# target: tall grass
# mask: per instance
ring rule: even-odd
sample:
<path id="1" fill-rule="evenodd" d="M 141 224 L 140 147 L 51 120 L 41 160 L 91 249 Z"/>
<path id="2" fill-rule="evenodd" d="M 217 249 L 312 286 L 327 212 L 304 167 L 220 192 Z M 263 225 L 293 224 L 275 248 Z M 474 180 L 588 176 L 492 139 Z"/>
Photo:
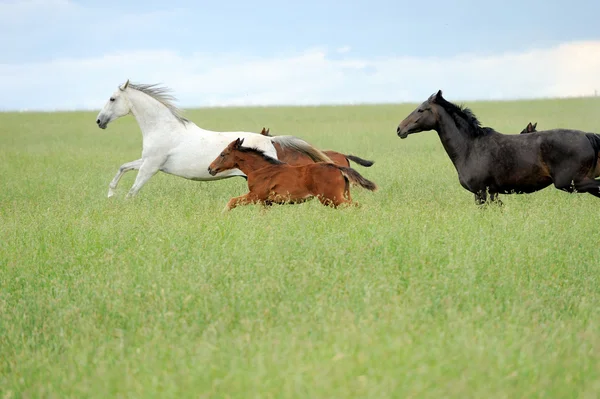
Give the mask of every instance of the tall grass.
<path id="1" fill-rule="evenodd" d="M 312 201 L 303 205 L 237 208 L 225 216 L 220 213 L 227 200 L 247 191 L 242 178 L 201 183 L 158 173 L 132 201 L 123 198 L 135 178 L 135 171 L 124 175 L 115 198 L 106 198 L 108 184 L 121 164 L 140 157 L 141 135 L 133 117 L 121 119 L 102 131 L 95 126 L 95 113 L 0 113 L 0 397 L 297 397 L 301 398 L 402 397 L 597 397 L 600 393 L 600 201 L 589 195 L 563 193 L 551 188 L 529 195 L 502 196 L 504 207 L 477 208 L 472 195 L 460 187 L 455 171 L 434 132 L 424 132 L 401 141 L 395 134 L 396 125 L 416 106 L 408 105 L 188 110 L 187 117 L 207 129 L 259 131 L 265 125 L 274 134 L 296 134 L 323 149 L 333 149 L 376 161 L 372 168 L 354 167 L 381 187 L 374 193 L 352 187 L 352 195 L 363 206 L 335 211 Z M 483 123 L 505 133 L 521 131 L 529 121 L 538 122 L 538 130 L 560 126 L 600 132 L 600 101 L 594 99 L 469 103 Z"/>

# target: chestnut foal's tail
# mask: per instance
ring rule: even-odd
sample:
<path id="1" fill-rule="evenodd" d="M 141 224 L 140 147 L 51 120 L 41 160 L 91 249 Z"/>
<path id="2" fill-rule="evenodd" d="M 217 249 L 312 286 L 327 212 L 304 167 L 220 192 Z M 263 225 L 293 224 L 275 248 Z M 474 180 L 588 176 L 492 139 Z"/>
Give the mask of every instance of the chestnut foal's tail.
<path id="1" fill-rule="evenodd" d="M 364 178 L 360 173 L 353 169 L 348 167 L 343 167 L 332 164 L 330 164 L 340 170 L 343 175 L 351 182 L 371 191 L 377 191 L 377 185 L 373 182 L 369 180 Z"/>

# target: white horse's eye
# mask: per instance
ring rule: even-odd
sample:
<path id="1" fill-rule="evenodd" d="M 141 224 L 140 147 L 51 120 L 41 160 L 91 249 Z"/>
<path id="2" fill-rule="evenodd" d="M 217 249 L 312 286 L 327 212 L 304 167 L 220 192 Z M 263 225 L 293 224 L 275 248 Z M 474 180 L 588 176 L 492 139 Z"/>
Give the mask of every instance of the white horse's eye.
<path id="1" fill-rule="evenodd" d="M 112 102 L 116 101 L 115 100 L 115 98 L 111 97 L 110 100 Z"/>

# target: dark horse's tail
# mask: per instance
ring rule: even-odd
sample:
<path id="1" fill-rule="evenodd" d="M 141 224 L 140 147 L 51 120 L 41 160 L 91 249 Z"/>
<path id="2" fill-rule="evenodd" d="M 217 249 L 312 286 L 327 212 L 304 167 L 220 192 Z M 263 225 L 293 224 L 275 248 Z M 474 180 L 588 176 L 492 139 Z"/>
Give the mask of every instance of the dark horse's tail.
<path id="1" fill-rule="evenodd" d="M 600 135 L 598 134 L 590 133 L 586 133 L 586 136 L 590 142 L 591 145 L 595 152 L 594 163 L 592 167 L 592 171 L 596 168 L 598 160 L 598 155 L 600 151 Z"/>
<path id="2" fill-rule="evenodd" d="M 374 163 L 374 161 L 366 160 L 356 156 L 352 155 L 344 154 L 347 159 L 352 161 L 362 166 L 369 167 L 373 165 Z"/>
<path id="3" fill-rule="evenodd" d="M 371 191 L 377 191 L 377 185 L 373 182 L 366 179 L 355 170 L 351 168 L 347 167 L 337 166 L 339 165 L 329 164 L 335 167 L 340 170 L 343 175 L 351 182 L 361 186 L 362 187 Z"/>

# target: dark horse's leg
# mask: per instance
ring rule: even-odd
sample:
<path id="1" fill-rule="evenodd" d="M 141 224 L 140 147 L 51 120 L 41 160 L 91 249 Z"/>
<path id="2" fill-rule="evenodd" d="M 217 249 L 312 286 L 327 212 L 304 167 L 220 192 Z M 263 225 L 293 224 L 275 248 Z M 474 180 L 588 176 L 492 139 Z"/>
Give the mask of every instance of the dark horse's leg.
<path id="1" fill-rule="evenodd" d="M 490 193 L 490 201 L 499 205 L 500 206 L 504 205 L 503 204 L 503 202 L 499 199 L 498 195 L 500 195 L 497 193 Z"/>
<path id="2" fill-rule="evenodd" d="M 485 191 L 480 191 L 474 194 L 475 200 L 477 204 L 478 205 L 482 205 L 486 203 L 488 198 L 488 192 L 487 190 Z M 493 193 L 489 193 L 489 201 L 490 203 L 494 203 L 499 205 L 503 205 L 502 201 L 498 198 L 498 193 L 492 192 Z"/>
<path id="3" fill-rule="evenodd" d="M 581 180 L 576 182 L 572 181 L 567 183 L 563 182 L 555 182 L 555 186 L 557 189 L 571 193 L 575 191 L 583 193 L 588 193 L 596 197 L 600 198 L 600 181 L 588 177 L 586 177 Z"/>
<path id="4" fill-rule="evenodd" d="M 474 194 L 476 204 L 479 205 L 483 205 L 487 200 L 487 192 L 483 191 L 479 191 Z"/>
<path id="5" fill-rule="evenodd" d="M 596 197 L 600 198 L 600 181 L 590 178 L 586 178 L 582 181 L 574 184 L 575 188 L 578 192 L 585 192 L 590 194 Z"/>

